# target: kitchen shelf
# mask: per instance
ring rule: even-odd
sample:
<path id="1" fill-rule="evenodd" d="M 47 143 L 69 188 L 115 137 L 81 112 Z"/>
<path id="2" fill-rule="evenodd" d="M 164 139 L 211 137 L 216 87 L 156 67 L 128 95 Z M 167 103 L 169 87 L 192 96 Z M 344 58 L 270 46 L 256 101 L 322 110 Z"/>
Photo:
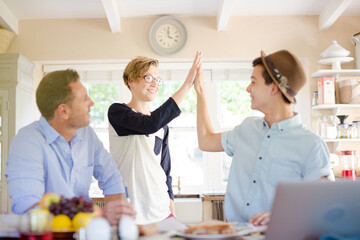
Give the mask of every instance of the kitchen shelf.
<path id="1" fill-rule="evenodd" d="M 341 142 L 360 142 L 360 138 L 348 138 L 334 139 L 324 138 L 323 140 L 326 142 L 332 142 L 336 143 Z"/>
<path id="2" fill-rule="evenodd" d="M 342 77 L 346 76 L 351 77 L 360 77 L 360 69 L 342 69 L 338 70 L 330 69 L 320 69 L 311 75 L 312 78 L 316 78 L 330 76 L 334 77 L 338 82 L 338 77 Z M 335 104 L 327 105 L 322 104 L 313 106 L 312 107 L 313 110 L 331 110 L 333 115 L 337 115 L 339 111 L 340 107 L 342 109 L 360 109 L 360 104 Z M 323 139 L 326 143 L 332 143 L 333 147 L 333 152 L 335 153 L 340 143 L 345 142 L 360 142 L 360 138 L 350 139 L 343 138 L 339 139 L 325 139 L 327 138 Z"/>
<path id="3" fill-rule="evenodd" d="M 360 76 L 360 69 L 345 69 L 339 70 L 325 69 L 321 69 L 319 70 L 318 70 L 310 76 L 314 78 L 315 78 L 327 76 L 332 76 L 336 77 L 341 76 Z"/>
<path id="4" fill-rule="evenodd" d="M 349 138 L 333 139 L 323 138 L 323 140 L 327 143 L 333 143 L 333 152 L 337 152 L 336 151 L 338 147 L 341 142 L 360 142 L 360 138 Z"/>
<path id="5" fill-rule="evenodd" d="M 313 111 L 314 110 L 332 110 L 333 115 L 337 115 L 338 112 L 340 108 L 345 109 L 360 109 L 360 104 L 336 104 L 326 105 L 320 104 L 322 105 L 318 105 L 312 106 Z"/>

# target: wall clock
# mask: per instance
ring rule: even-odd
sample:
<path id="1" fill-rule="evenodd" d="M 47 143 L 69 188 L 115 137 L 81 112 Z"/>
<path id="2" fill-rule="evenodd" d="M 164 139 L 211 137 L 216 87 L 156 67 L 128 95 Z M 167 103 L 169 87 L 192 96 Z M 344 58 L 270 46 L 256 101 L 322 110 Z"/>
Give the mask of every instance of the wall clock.
<path id="1" fill-rule="evenodd" d="M 188 36 L 187 32 L 186 27 L 180 20 L 172 16 L 165 16 L 156 20 L 152 25 L 149 32 L 149 40 L 151 48 L 158 54 L 162 56 L 170 56 L 175 54 L 181 51 L 185 46 L 187 42 Z"/>

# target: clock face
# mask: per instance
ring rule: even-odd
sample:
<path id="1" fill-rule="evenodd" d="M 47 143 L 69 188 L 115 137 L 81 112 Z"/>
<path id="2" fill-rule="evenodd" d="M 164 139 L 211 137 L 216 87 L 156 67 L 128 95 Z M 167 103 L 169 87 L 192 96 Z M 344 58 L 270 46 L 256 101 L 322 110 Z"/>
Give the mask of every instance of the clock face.
<path id="1" fill-rule="evenodd" d="M 156 41 L 157 41 L 159 45 L 165 48 L 172 48 L 176 46 L 180 42 L 181 34 L 179 30 L 175 25 L 169 24 L 165 24 L 161 26 L 160 26 L 156 33 Z"/>
<path id="2" fill-rule="evenodd" d="M 171 16 L 165 16 L 156 20 L 152 25 L 149 32 L 149 39 L 150 45 L 155 52 L 160 55 L 165 56 L 171 56 L 177 53 L 183 49 L 187 42 L 187 31 L 185 25 L 178 19 Z"/>

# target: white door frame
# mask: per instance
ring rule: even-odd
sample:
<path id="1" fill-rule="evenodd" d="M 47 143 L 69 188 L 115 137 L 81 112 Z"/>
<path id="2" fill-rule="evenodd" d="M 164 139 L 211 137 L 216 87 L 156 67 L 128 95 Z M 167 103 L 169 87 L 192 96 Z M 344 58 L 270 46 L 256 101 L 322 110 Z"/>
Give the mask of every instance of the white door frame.
<path id="1" fill-rule="evenodd" d="M 0 110 L 1 122 L 1 129 L 0 140 L 1 150 L 0 148 L 1 155 L 0 162 L 1 166 L 0 177 L 1 175 L 0 184 L 0 213 L 6 212 L 10 212 L 10 203 L 8 191 L 7 180 L 5 176 L 5 172 L 7 168 L 6 162 L 8 155 L 9 136 L 8 135 L 8 122 L 9 118 L 8 111 L 9 113 L 8 104 L 8 92 L 0 90 L 1 106 Z"/>

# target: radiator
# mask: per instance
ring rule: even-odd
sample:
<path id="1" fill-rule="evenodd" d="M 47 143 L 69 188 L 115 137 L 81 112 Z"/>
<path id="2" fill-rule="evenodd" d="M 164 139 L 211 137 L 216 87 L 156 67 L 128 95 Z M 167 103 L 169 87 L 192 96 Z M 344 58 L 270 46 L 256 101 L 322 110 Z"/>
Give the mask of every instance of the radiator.
<path id="1" fill-rule="evenodd" d="M 97 205 L 101 208 L 102 208 L 106 205 L 105 204 L 104 198 L 92 198 L 93 203 Z"/>
<path id="2" fill-rule="evenodd" d="M 213 219 L 224 221 L 225 221 L 224 208 L 224 200 L 212 200 L 212 205 Z"/>

